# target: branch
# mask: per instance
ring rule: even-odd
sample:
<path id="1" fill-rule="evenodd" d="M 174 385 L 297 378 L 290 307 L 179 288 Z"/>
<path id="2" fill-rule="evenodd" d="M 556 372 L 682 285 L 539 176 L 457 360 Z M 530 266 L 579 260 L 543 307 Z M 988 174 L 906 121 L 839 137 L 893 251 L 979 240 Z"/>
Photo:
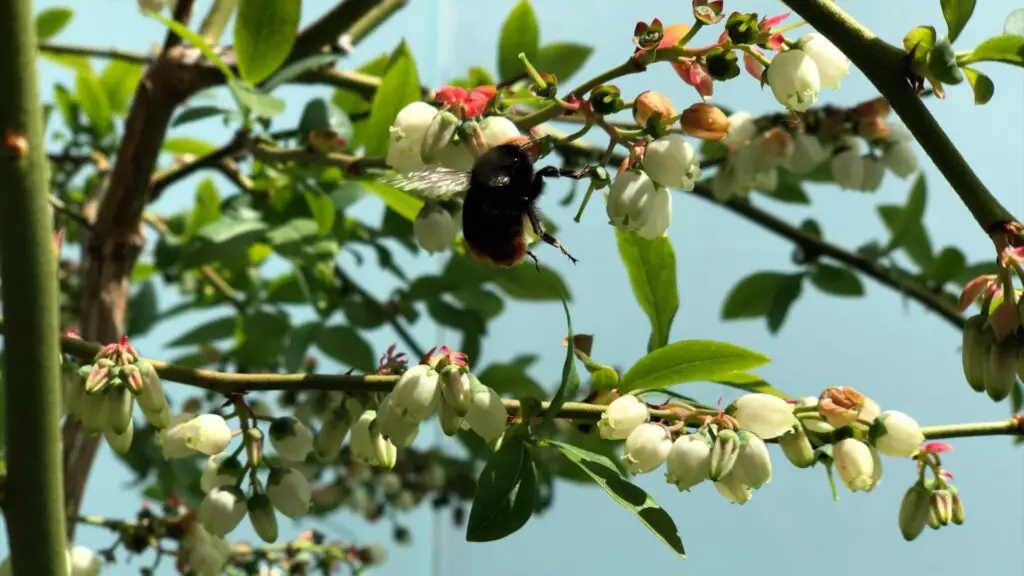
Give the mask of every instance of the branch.
<path id="1" fill-rule="evenodd" d="M 1001 231 L 1002 225 L 1016 219 L 988 190 L 929 111 L 908 81 L 904 51 L 881 40 L 846 13 L 836 4 L 827 0 L 783 0 L 802 18 L 836 45 L 865 75 L 886 99 L 949 183 L 980 226 L 989 234 Z"/>
<path id="2" fill-rule="evenodd" d="M 395 375 L 377 374 L 353 375 L 335 375 L 304 373 L 287 374 L 227 373 L 168 363 L 156 359 L 142 358 L 153 366 L 162 379 L 178 382 L 224 394 L 242 394 L 255 391 L 306 390 L 354 392 L 390 392 L 400 377 Z M 999 435 L 1024 435 L 1024 414 L 1007 420 L 996 422 L 942 425 L 922 428 L 925 438 L 930 439 Z M 558 418 L 597 420 L 606 411 L 607 405 L 581 402 L 566 402 L 557 414 Z M 91 361 L 103 346 L 97 343 L 66 336 L 61 338 L 61 347 L 65 353 L 87 361 Z M 657 419 L 678 420 L 681 416 L 676 410 L 651 409 L 650 414 Z M 505 398 L 503 402 L 510 414 L 517 414 L 520 409 L 520 401 Z M 542 409 L 547 410 L 550 402 L 542 402 Z M 5 322 L 0 317 L 0 327 Z"/>
<path id="3" fill-rule="evenodd" d="M 155 60 L 155 56 L 114 48 L 107 48 L 64 44 L 48 42 L 38 44 L 39 51 L 52 54 L 75 55 L 117 60 L 141 64 L 149 64 Z"/>
<path id="4" fill-rule="evenodd" d="M 321 51 L 325 46 L 334 45 L 340 36 L 349 36 L 353 44 L 357 42 L 352 30 L 359 32 L 361 39 L 374 28 L 407 3 L 407 0 L 342 0 L 339 4 L 323 15 L 299 34 L 288 60 L 292 62 Z"/>
<path id="5" fill-rule="evenodd" d="M 225 160 L 237 157 L 241 153 L 245 152 L 247 140 L 242 132 L 238 132 L 228 143 L 221 147 L 188 163 L 166 169 L 154 175 L 149 186 L 149 202 L 155 202 L 166 188 L 204 168 L 216 168 Z"/>
<path id="6" fill-rule="evenodd" d="M 4 89 L 0 91 L 0 127 L 4 131 L 0 159 L 0 245 L 2 252 L 0 297 L 9 320 L 3 327 L 5 354 L 3 386 L 5 391 L 4 424 L 6 435 L 6 478 L 4 512 L 12 561 L 12 573 L 64 575 L 66 543 L 62 491 L 63 481 L 60 447 L 61 377 L 59 364 L 57 271 L 48 190 L 45 144 L 37 85 L 34 16 L 31 0 L 1 0 L 0 5 L 0 78 L 4 79 Z"/>

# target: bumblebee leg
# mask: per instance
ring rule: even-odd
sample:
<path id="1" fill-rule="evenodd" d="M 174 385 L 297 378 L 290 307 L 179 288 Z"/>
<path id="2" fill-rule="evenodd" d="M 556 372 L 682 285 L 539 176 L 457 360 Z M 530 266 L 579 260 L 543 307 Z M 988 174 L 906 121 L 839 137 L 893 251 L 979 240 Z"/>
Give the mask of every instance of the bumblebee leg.
<path id="1" fill-rule="evenodd" d="M 535 178 L 552 177 L 566 177 L 579 180 L 586 177 L 590 167 L 585 167 L 575 170 L 571 170 L 554 166 L 546 166 L 535 172 Z"/>
<path id="2" fill-rule="evenodd" d="M 532 258 L 535 264 L 535 266 L 538 272 L 542 272 L 539 266 L 539 261 L 535 254 L 531 251 L 527 250 L 526 254 Z"/>
<path id="3" fill-rule="evenodd" d="M 534 208 L 528 212 L 530 222 L 534 233 L 543 241 L 557 248 L 575 264 L 578 263 L 578 259 L 572 256 L 560 242 L 553 236 L 545 231 L 542 224 L 537 210 Z"/>

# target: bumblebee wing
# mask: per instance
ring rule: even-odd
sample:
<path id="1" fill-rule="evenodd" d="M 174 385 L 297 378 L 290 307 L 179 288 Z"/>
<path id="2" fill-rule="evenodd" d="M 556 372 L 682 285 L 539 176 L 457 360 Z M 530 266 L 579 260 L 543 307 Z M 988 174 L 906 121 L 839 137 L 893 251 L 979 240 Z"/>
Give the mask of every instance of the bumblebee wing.
<path id="1" fill-rule="evenodd" d="M 433 166 L 404 174 L 399 174 L 382 178 L 381 181 L 386 184 L 418 196 L 423 199 L 437 201 L 445 200 L 463 192 L 470 187 L 470 172 L 461 171 L 437 166 Z"/>

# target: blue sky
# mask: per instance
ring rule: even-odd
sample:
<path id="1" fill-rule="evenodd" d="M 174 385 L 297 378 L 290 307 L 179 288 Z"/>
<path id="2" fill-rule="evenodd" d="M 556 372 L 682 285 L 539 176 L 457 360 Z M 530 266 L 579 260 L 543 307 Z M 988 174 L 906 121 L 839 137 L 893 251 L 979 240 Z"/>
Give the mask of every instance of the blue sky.
<path id="1" fill-rule="evenodd" d="M 914 477 L 913 463 L 887 459 L 883 481 L 871 495 L 841 491 L 841 501 L 832 502 L 823 472 L 795 470 L 776 452 L 774 478 L 744 507 L 729 504 L 708 484 L 681 495 L 656 472 L 638 480 L 678 521 L 690 557 L 682 562 L 597 488 L 558 484 L 555 507 L 506 540 L 487 544 L 466 544 L 462 531 L 424 507 L 403 519 L 414 535 L 410 547 L 392 545 L 388 524 L 368 525 L 345 512 L 313 526 L 339 537 L 381 541 L 390 551 L 390 561 L 375 574 L 494 575 L 644 572 L 820 574 L 903 573 L 1011 575 L 1024 572 L 1024 453 L 1004 438 L 954 440 L 955 451 L 944 458 L 966 503 L 967 524 L 926 533 L 914 543 L 903 542 L 895 525 L 899 501 Z M 769 334 L 762 321 L 720 321 L 722 298 L 739 279 L 757 270 L 794 271 L 789 243 L 701 200 L 676 194 L 670 236 L 676 248 L 681 305 L 671 335 L 673 340 L 700 338 L 733 342 L 769 355 L 774 361 L 758 372 L 790 395 L 816 394 L 827 385 L 849 384 L 872 396 L 883 408 L 907 411 L 924 425 L 1002 419 L 1009 409 L 969 390 L 960 370 L 959 334 L 938 317 L 865 278 L 866 297 L 840 300 L 807 288 L 778 335 Z M 576 297 L 571 307 L 575 331 L 595 334 L 595 355 L 605 362 L 626 367 L 645 352 L 648 322 L 635 304 L 600 203 L 592 205 L 580 224 L 571 224 L 573 208 L 556 205 L 566 184 L 551 184 L 541 206 L 560 226 L 559 237 L 582 261 L 574 267 L 551 250 L 541 249 L 540 257 L 562 273 Z M 495 69 L 497 32 L 514 1 L 416 0 L 386 24 L 341 65 L 356 65 L 394 47 L 402 37 L 410 43 L 423 82 L 436 85 L 476 64 Z M 984 182 L 1016 215 L 1024 214 L 1024 111 L 1020 70 L 985 63 L 979 67 L 996 81 L 996 95 L 986 107 L 974 106 L 967 84 L 949 88 L 947 100 L 927 103 Z M 642 5 L 604 0 L 536 0 L 542 42 L 573 41 L 595 46 L 595 54 L 571 84 L 619 63 L 629 54 L 633 23 L 658 17 L 665 23 L 689 21 L 689 1 L 653 0 Z M 852 248 L 886 233 L 873 206 L 904 201 L 910 182 L 887 175 L 880 191 L 866 195 L 827 186 L 811 187 L 812 206 L 796 207 L 758 198 L 756 203 L 795 224 L 810 215 L 820 221 L 829 240 Z M 531 374 L 549 386 L 558 380 L 563 353 L 564 320 L 558 304 L 512 305 L 491 325 L 485 360 L 502 360 L 530 350 L 540 356 Z M 139 15 L 133 0 L 45 1 L 34 6 L 71 5 L 78 13 L 59 41 L 143 50 L 162 40 L 160 25 Z M 960 247 L 972 262 L 991 256 L 991 245 L 923 152 L 920 159 L 930 187 L 925 222 L 937 249 L 949 245 Z M 938 1 L 847 0 L 841 4 L 881 37 L 895 43 L 915 24 L 944 28 Z M 126 487 L 132 476 L 103 445 L 85 500 L 83 513 L 130 517 L 142 501 Z M 712 102 L 757 114 L 779 109 L 771 94 L 746 75 L 717 87 Z M 627 96 L 651 87 L 663 91 L 681 108 L 695 101 L 695 94 L 664 65 L 617 82 Z M 1017 6 L 1007 0 L 983 2 L 956 45 L 961 50 L 1002 31 L 1004 17 Z M 135 343 L 148 356 L 171 357 L 161 346 L 203 316 L 178 317 Z M 849 105 L 874 96 L 873 88 L 855 69 L 838 90 L 821 94 L 830 104 Z M 330 90 L 304 87 L 280 90 L 290 105 L 279 126 L 295 124 L 305 100 Z M 190 202 L 197 178 L 190 178 L 165 194 L 154 210 L 176 210 Z M 173 132 L 223 143 L 230 135 L 216 121 L 186 126 Z M 47 100 L 54 81 L 73 82 L 68 71 L 43 63 L 41 81 Z M 442 267 L 443 255 L 401 258 L 408 269 L 426 272 Z M 730 1 L 726 10 L 781 12 L 781 2 Z M 391 289 L 390 280 L 372 270 L 358 271 L 363 284 L 380 295 Z M 92 547 L 108 546 L 111 536 L 101 530 L 82 528 L 78 541 Z M 441 342 L 446 335 L 422 321 L 413 330 L 420 342 Z M 736 392 L 699 385 L 686 392 L 728 402 Z M 305 0 L 303 22 L 309 22 L 332 2 Z M 358 209 L 368 218 L 379 218 L 380 206 L 368 199 Z M 429 429 L 416 442 L 427 447 L 445 438 Z M 382 329 L 371 336 L 380 350 L 395 338 Z M 111 567 L 104 574 L 136 574 L 138 564 Z M 286 537 L 312 525 L 303 523 L 282 531 Z M 255 538 L 250 529 L 238 530 L 237 538 Z M 710 41 L 717 32 L 707 32 L 695 41 Z M 166 562 L 159 573 L 172 574 L 174 568 Z"/>

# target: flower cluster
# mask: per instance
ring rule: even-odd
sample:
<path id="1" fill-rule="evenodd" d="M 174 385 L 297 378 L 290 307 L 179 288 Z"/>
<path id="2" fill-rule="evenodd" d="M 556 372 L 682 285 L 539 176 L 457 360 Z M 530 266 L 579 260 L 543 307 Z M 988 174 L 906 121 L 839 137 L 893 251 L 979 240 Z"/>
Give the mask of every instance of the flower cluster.
<path id="1" fill-rule="evenodd" d="M 841 80 L 849 73 L 850 64 L 846 56 L 826 38 L 816 33 L 810 33 L 801 37 L 794 46 L 779 52 L 771 61 L 767 69 L 766 78 L 775 98 L 788 109 L 794 112 L 804 112 L 817 100 L 818 94 L 822 88 L 839 89 Z"/>
<path id="2" fill-rule="evenodd" d="M 1024 291 L 1003 289 L 1012 285 L 1011 278 L 1012 271 L 1019 270 L 1024 262 L 1024 248 L 1006 247 L 999 258 L 1000 273 L 978 276 L 966 284 L 960 296 L 959 309 L 964 312 L 974 301 L 981 299 L 983 311 L 968 318 L 965 323 L 962 334 L 962 364 L 965 377 L 971 388 L 978 392 L 985 392 L 995 401 L 1001 401 L 1009 396 L 1016 384 L 1017 377 L 1024 381 Z"/>
<path id="3" fill-rule="evenodd" d="M 151 425 L 159 429 L 167 427 L 170 422 L 169 408 L 159 376 L 151 364 L 140 357 L 134 347 L 123 336 L 118 343 L 106 345 L 95 356 L 92 364 L 83 365 L 79 370 L 76 378 L 69 375 L 63 379 L 63 399 L 65 408 L 70 418 L 80 421 L 85 429 L 94 435 L 102 433 L 110 446 L 119 453 L 126 453 L 131 445 L 134 433 L 133 413 L 136 402 Z"/>
<path id="4" fill-rule="evenodd" d="M 696 182 L 701 176 L 701 170 L 694 147 L 680 133 L 668 133 L 671 125 L 678 121 L 680 129 L 685 134 L 706 140 L 722 140 L 728 129 L 727 117 L 717 108 L 705 103 L 695 103 L 678 116 L 669 98 L 657 92 L 647 91 L 637 96 L 633 106 L 634 119 L 647 136 L 634 142 L 630 157 L 625 160 L 611 184 L 607 197 L 606 211 L 611 224 L 624 230 L 631 230 L 645 238 L 652 239 L 665 236 L 670 225 L 672 213 L 672 200 L 669 187 L 688 191 L 693 189 Z"/>
<path id="5" fill-rule="evenodd" d="M 699 410 L 680 402 L 670 402 L 682 418 L 674 424 L 652 421 L 648 405 L 633 395 L 620 396 L 608 406 L 598 424 L 601 437 L 607 439 L 624 439 L 623 466 L 633 474 L 646 474 L 667 463 L 666 480 L 682 490 L 688 490 L 705 480 L 711 480 L 720 494 L 732 502 L 743 504 L 752 497 L 753 491 L 771 480 L 771 462 L 765 440 L 777 440 L 786 458 L 798 468 L 807 468 L 820 461 L 834 467 L 843 483 L 852 491 L 871 491 L 882 478 L 881 455 L 899 458 L 918 457 L 925 437 L 916 421 L 900 411 L 881 411 L 877 403 L 850 387 L 829 387 L 818 396 L 789 401 L 769 394 L 755 393 L 741 396 L 722 412 Z M 696 426 L 696 431 L 686 432 L 685 425 Z"/>
<path id="6" fill-rule="evenodd" d="M 506 117 L 498 115 L 483 116 L 490 106 L 496 94 L 495 86 L 483 86 L 470 90 L 452 86 L 445 86 L 435 92 L 435 101 L 441 105 L 440 109 L 425 102 L 413 102 L 399 112 L 390 129 L 389 146 L 385 160 L 389 167 L 403 174 L 432 165 L 468 172 L 478 157 L 488 149 L 521 136 L 514 123 Z M 414 221 L 414 234 L 417 242 L 430 253 L 445 251 L 455 239 L 461 227 L 458 206 L 446 206 L 427 202 Z"/>
<path id="7" fill-rule="evenodd" d="M 961 525 L 965 520 L 965 508 L 958 489 L 952 482 L 952 474 L 941 468 L 940 453 L 950 451 L 951 447 L 944 443 L 929 443 L 921 447 L 915 458 L 918 463 L 918 480 L 909 488 L 901 502 L 898 517 L 898 523 L 901 534 L 908 542 L 916 539 L 923 531 L 925 526 L 937 530 L 950 524 Z M 926 479 L 926 472 L 930 470 L 934 476 Z"/>
<path id="8" fill-rule="evenodd" d="M 783 168 L 797 175 L 807 174 L 828 162 L 833 177 L 841 188 L 872 192 L 880 187 L 886 168 L 903 179 L 916 171 L 917 165 L 910 134 L 903 126 L 884 120 L 890 111 L 887 105 L 870 101 L 849 111 L 822 110 L 810 121 L 794 126 L 777 117 L 755 118 L 747 112 L 739 111 L 728 117 L 729 129 L 724 141 L 730 155 L 712 179 L 711 188 L 715 199 L 726 201 L 736 196 L 745 197 L 753 188 L 772 195 L 776 192 L 780 182 L 778 169 Z"/>

